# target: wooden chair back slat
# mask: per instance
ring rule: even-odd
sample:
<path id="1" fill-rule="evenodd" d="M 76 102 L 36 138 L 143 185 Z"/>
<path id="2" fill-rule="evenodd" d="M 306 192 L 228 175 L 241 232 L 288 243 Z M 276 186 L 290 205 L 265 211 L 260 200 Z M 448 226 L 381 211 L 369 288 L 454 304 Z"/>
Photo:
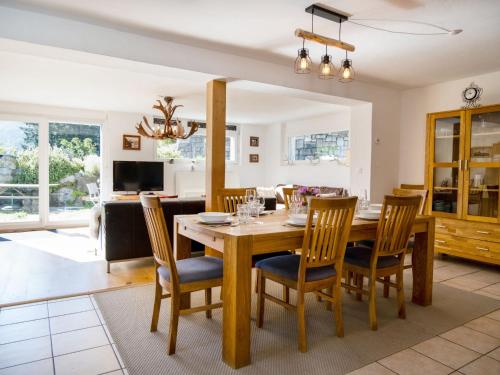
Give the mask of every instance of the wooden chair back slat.
<path id="1" fill-rule="evenodd" d="M 372 259 L 381 256 L 398 255 L 405 252 L 407 245 L 416 216 L 419 211 L 422 198 L 420 195 L 403 197 L 391 196 L 385 197 L 377 229 L 375 244 L 372 253 Z"/>
<path id="2" fill-rule="evenodd" d="M 155 261 L 160 265 L 168 268 L 170 275 L 170 282 L 173 288 L 179 288 L 179 280 L 175 261 L 169 236 L 163 211 L 159 197 L 153 196 L 141 195 L 140 198 L 142 206 Z"/>
<path id="3" fill-rule="evenodd" d="M 237 213 L 237 204 L 245 203 L 246 197 L 246 190 L 251 189 L 256 193 L 256 188 L 223 188 L 217 191 L 218 210 L 222 212 L 229 213 Z"/>
<path id="4" fill-rule="evenodd" d="M 305 273 L 307 268 L 320 267 L 331 265 L 335 265 L 337 274 L 341 274 L 343 260 L 347 242 L 353 219 L 357 197 L 329 199 L 313 198 L 308 209 L 308 214 L 301 256 L 299 272 L 299 281 L 305 282 Z M 318 217 L 314 225 L 314 216 Z"/>
<path id="5" fill-rule="evenodd" d="M 421 196 L 422 198 L 418 213 L 421 216 L 424 212 L 426 201 L 428 194 L 428 190 L 422 189 L 414 189 L 398 188 L 394 188 L 393 191 L 393 195 L 396 196 Z"/>

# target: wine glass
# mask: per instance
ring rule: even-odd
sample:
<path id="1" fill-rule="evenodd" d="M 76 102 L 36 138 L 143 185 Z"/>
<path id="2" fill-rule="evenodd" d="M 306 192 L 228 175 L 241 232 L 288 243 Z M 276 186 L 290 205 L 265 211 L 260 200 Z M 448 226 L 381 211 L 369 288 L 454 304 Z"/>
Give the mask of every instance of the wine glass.
<path id="1" fill-rule="evenodd" d="M 250 204 L 254 204 L 253 203 L 255 199 L 255 190 L 251 189 L 246 189 L 246 203 Z"/>

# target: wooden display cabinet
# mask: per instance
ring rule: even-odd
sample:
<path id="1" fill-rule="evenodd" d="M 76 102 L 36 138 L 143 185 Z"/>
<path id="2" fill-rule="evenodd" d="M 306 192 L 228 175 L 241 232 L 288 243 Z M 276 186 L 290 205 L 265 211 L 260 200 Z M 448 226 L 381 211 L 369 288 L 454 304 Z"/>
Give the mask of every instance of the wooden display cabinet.
<path id="1" fill-rule="evenodd" d="M 427 114 L 427 140 L 425 185 L 429 192 L 426 212 L 436 217 L 436 237 L 435 248 L 437 253 L 444 253 L 500 265 L 500 202 L 499 197 L 500 175 L 500 104 L 477 108 Z"/>

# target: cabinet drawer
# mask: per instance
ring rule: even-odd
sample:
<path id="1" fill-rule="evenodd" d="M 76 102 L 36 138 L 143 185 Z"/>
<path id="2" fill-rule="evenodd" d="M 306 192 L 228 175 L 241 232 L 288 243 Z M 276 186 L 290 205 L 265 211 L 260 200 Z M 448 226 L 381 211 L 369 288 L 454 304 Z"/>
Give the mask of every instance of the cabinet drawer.
<path id="1" fill-rule="evenodd" d="M 483 223 L 460 220 L 436 218 L 436 234 L 448 234 L 463 237 L 494 242 L 500 243 L 500 224 Z"/>
<path id="2" fill-rule="evenodd" d="M 496 242 L 477 240 L 476 239 L 460 237 L 452 235 L 441 234 L 437 234 L 435 240 L 435 247 L 438 252 L 452 253 L 458 255 L 462 254 L 466 257 L 472 256 L 474 259 L 479 258 L 486 258 L 483 260 L 488 261 L 488 259 L 500 261 L 500 243 Z"/>

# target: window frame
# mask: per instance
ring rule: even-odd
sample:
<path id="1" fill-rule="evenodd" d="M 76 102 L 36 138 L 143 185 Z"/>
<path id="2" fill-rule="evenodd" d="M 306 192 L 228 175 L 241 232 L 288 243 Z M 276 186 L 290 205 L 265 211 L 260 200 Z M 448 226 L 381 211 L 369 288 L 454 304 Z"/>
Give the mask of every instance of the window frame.
<path id="1" fill-rule="evenodd" d="M 35 114 L 28 112 L 17 111 L 13 112 L 7 111 L 0 111 L 0 121 L 15 121 L 38 124 L 38 136 L 39 146 L 38 162 L 39 170 L 38 174 L 39 210 L 39 215 L 38 220 L 6 223 L 0 224 L 0 229 L 5 230 L 22 230 L 41 229 L 64 228 L 76 227 L 88 224 L 88 220 L 65 220 L 61 221 L 49 220 L 49 123 L 66 123 L 86 125 L 98 125 L 100 129 L 101 155 L 100 156 L 100 180 L 103 181 L 103 175 L 105 162 L 109 151 L 102 147 L 105 142 L 105 137 L 104 130 L 107 125 L 107 119 L 92 116 L 86 117 L 76 117 L 68 115 Z"/>

